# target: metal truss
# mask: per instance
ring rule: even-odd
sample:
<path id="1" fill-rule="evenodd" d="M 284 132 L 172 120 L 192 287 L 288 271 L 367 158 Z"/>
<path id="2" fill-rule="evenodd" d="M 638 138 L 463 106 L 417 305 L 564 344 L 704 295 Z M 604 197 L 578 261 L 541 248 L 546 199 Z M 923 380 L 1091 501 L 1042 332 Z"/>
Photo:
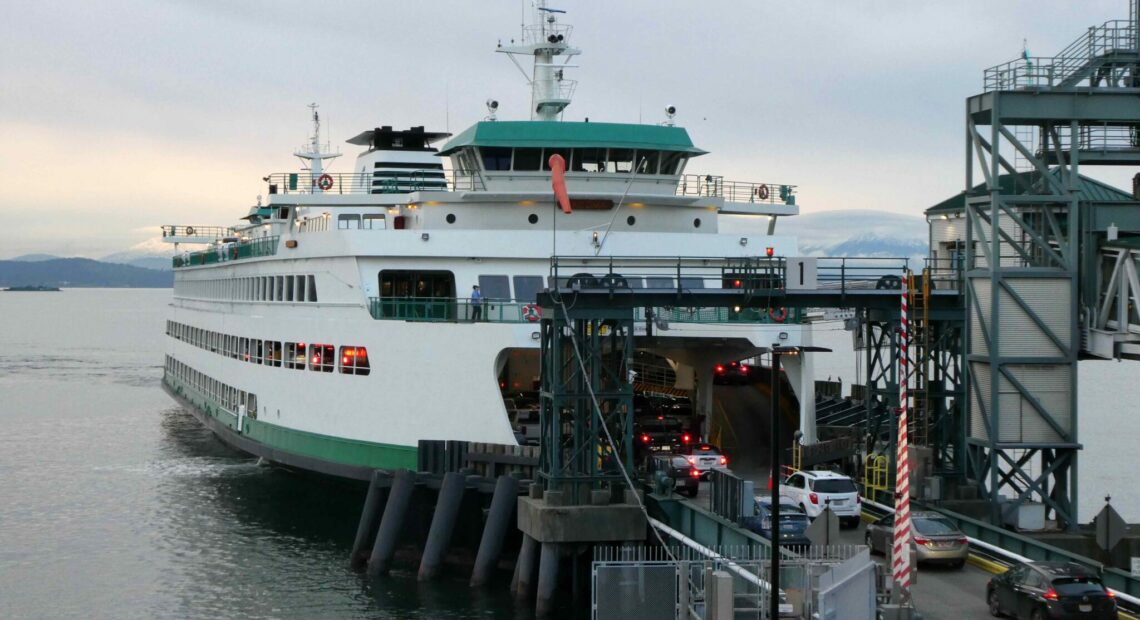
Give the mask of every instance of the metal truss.
<path id="1" fill-rule="evenodd" d="M 633 353 L 633 313 L 631 308 L 608 308 L 578 309 L 557 304 L 544 310 L 540 326 L 542 388 L 540 393 L 541 451 L 539 478 L 545 489 L 563 491 L 568 503 L 577 505 L 588 504 L 590 491 L 609 485 L 625 485 L 620 466 L 633 471 L 633 385 L 630 379 L 631 358 Z"/>

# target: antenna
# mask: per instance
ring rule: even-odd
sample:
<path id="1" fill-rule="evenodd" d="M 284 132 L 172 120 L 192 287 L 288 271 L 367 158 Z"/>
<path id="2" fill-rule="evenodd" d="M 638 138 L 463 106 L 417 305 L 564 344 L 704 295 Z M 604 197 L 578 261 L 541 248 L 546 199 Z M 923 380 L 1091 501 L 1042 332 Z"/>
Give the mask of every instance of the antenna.
<path id="1" fill-rule="evenodd" d="M 312 177 L 312 191 L 316 193 L 325 191 L 318 184 L 318 180 L 323 173 L 323 160 L 336 158 L 341 156 L 339 149 L 335 152 L 331 152 L 330 145 L 324 144 L 323 150 L 320 141 L 320 120 L 317 103 L 312 103 L 307 106 L 312 110 L 313 132 L 308 144 L 293 154 L 300 159 L 309 161 L 310 176 Z"/>
<path id="2" fill-rule="evenodd" d="M 570 104 L 577 81 L 565 79 L 565 69 L 577 67 L 567 63 L 571 57 L 580 53 L 578 49 L 570 46 L 568 40 L 572 32 L 571 26 L 558 23 L 558 15 L 565 14 L 564 10 L 546 7 L 546 0 L 536 0 L 532 25 L 523 25 L 520 43 L 511 40 L 511 45 L 497 47 L 496 51 L 507 54 L 527 79 L 532 91 L 531 120 L 558 121 L 564 109 Z M 533 58 L 533 68 L 529 75 L 515 56 Z M 565 57 L 566 61 L 558 64 L 554 62 L 557 56 Z"/>

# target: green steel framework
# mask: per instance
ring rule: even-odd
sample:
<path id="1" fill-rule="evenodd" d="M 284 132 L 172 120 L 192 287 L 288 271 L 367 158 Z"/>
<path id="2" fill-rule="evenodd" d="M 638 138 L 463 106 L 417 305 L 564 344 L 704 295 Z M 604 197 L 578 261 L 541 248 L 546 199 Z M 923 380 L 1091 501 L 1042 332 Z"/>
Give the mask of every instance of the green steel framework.
<path id="1" fill-rule="evenodd" d="M 965 370 L 970 416 L 966 471 L 991 501 L 991 519 L 1001 522 L 999 497 L 1012 494 L 1015 505 L 1033 499 L 1043 502 L 1050 517 L 1071 530 L 1078 526 L 1078 468 L 1077 361 L 1081 346 L 1082 312 L 1096 303 L 1097 287 L 1080 273 L 1096 263 L 1097 248 L 1088 234 L 1091 212 L 1079 178 L 1080 165 L 1140 165 L 1137 137 L 1140 126 L 1140 12 L 1137 0 L 1132 0 L 1130 19 L 1093 28 L 1054 58 L 1024 58 L 985 71 L 986 92 L 966 99 L 966 248 L 965 286 L 967 315 Z M 1030 175 L 1020 175 L 1006 157 L 1014 153 L 1033 168 Z M 976 169 L 984 176 L 986 192 L 970 195 Z M 1013 187 L 1003 187 L 998 179 L 1006 171 L 1014 180 Z"/>
<path id="2" fill-rule="evenodd" d="M 634 325 L 632 307 L 580 308 L 557 303 L 544 309 L 540 327 L 541 337 L 540 443 L 542 447 L 538 477 L 544 489 L 562 491 L 571 505 L 590 504 L 590 491 L 601 488 L 619 489 L 627 486 L 618 465 L 633 471 L 633 385 L 630 379 Z"/>

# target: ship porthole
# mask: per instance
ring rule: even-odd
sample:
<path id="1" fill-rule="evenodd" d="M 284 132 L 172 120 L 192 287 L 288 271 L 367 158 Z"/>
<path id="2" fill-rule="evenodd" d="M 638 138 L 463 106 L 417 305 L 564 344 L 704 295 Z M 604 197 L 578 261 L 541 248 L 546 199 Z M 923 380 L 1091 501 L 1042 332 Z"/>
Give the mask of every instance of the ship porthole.
<path id="1" fill-rule="evenodd" d="M 695 218 L 693 222 L 693 224 L 695 228 L 699 228 L 701 225 L 701 219 L 699 218 Z"/>
<path id="2" fill-rule="evenodd" d="M 528 222 L 532 224 L 536 224 L 537 223 L 539 218 L 536 214 L 530 214 L 528 217 Z"/>
<path id="3" fill-rule="evenodd" d="M 631 215 L 631 216 L 627 217 L 627 224 L 630 226 L 634 226 L 636 222 L 636 217 Z"/>
<path id="4" fill-rule="evenodd" d="M 456 218 L 454 214 L 447 214 L 446 218 L 445 218 L 447 223 L 449 224 L 453 224 L 455 222 Z"/>

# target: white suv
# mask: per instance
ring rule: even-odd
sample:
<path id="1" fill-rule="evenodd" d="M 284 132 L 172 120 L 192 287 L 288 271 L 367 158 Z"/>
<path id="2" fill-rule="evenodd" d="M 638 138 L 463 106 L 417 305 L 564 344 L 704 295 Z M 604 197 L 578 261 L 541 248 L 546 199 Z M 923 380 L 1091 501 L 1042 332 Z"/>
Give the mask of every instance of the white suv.
<path id="1" fill-rule="evenodd" d="M 861 502 L 856 485 L 848 476 L 828 471 L 800 471 L 791 475 L 780 487 L 780 496 L 797 505 L 812 519 L 818 516 L 827 506 L 839 517 L 842 524 L 853 526 L 857 525 L 861 516 Z"/>

